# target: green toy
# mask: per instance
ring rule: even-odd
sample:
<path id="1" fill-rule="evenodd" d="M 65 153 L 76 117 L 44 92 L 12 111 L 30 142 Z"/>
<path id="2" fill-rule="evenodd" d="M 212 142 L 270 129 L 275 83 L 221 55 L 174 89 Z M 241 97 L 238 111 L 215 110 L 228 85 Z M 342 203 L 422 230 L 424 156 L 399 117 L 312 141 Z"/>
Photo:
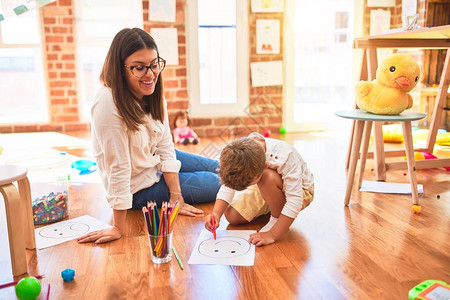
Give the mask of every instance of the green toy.
<path id="1" fill-rule="evenodd" d="M 37 278 L 33 277 L 25 277 L 18 282 L 16 286 L 16 290 L 15 290 L 17 298 L 21 300 L 32 300 L 36 299 L 39 295 L 41 290 L 41 284 L 39 280 Z"/>
<path id="2" fill-rule="evenodd" d="M 286 129 L 283 125 L 282 128 L 281 126 L 279 130 L 280 134 L 286 134 Z"/>
<path id="3" fill-rule="evenodd" d="M 446 299 L 450 299 L 450 285 L 442 281 L 436 280 L 426 280 L 417 285 L 410 290 L 408 294 L 409 300 L 431 300 Z"/>

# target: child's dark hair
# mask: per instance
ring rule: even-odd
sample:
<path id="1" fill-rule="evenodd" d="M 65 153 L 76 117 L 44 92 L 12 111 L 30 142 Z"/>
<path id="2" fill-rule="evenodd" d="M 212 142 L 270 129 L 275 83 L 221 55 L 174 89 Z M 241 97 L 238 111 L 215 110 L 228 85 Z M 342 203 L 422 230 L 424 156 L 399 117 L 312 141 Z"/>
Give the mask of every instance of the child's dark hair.
<path id="1" fill-rule="evenodd" d="M 187 126 L 189 126 L 191 125 L 191 121 L 187 112 L 188 111 L 178 111 L 175 115 L 173 121 L 173 128 L 177 128 L 176 123 L 176 121 L 180 118 L 186 119 L 187 121 Z"/>
<path id="2" fill-rule="evenodd" d="M 265 152 L 263 146 L 252 138 L 244 137 L 233 141 L 224 148 L 221 153 L 220 160 L 219 176 L 221 179 L 221 184 L 233 189 L 240 191 L 245 189 L 256 179 L 261 175 L 265 167 L 266 161 Z"/>

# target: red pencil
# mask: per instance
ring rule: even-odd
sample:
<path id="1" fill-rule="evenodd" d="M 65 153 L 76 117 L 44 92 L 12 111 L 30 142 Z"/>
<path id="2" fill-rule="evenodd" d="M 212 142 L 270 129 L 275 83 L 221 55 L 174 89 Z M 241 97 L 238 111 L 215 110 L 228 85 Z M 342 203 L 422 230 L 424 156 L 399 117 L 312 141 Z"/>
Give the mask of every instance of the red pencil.
<path id="1" fill-rule="evenodd" d="M 213 228 L 212 231 L 213 229 L 213 236 L 215 241 L 216 239 L 216 234 L 215 219 L 214 214 L 211 214 L 212 218 L 211 216 L 211 220 Z"/>
<path id="2" fill-rule="evenodd" d="M 3 288 L 8 287 L 10 286 L 15 285 L 20 281 L 18 280 L 14 281 L 8 283 L 2 284 L 0 285 L 0 289 Z M 40 279 L 44 277 L 44 275 L 38 275 L 33 277 L 36 277 L 34 278 Z"/>

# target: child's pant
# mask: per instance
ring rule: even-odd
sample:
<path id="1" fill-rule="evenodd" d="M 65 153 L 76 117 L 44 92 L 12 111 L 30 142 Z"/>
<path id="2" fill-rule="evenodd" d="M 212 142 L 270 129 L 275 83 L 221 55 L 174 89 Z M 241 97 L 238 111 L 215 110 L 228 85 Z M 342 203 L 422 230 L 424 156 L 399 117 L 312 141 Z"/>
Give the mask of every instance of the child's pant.
<path id="1" fill-rule="evenodd" d="M 269 207 L 263 198 L 257 185 L 255 184 L 242 191 L 236 192 L 231 205 L 241 216 L 249 222 L 258 217 L 262 215 L 268 214 L 270 211 Z M 303 197 L 303 203 L 302 210 L 308 206 L 313 201 L 314 197 L 308 190 L 302 189 Z"/>

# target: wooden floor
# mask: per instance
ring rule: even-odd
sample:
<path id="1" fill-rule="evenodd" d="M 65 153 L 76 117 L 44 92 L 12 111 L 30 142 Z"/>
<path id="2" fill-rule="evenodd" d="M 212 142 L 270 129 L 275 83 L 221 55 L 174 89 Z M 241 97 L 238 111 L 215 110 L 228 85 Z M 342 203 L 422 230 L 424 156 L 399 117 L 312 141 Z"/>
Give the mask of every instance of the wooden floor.
<path id="1" fill-rule="evenodd" d="M 407 299 L 409 290 L 417 284 L 428 279 L 437 279 L 450 283 L 450 173 L 442 169 L 418 170 L 418 182 L 424 185 L 424 194 L 420 198 L 423 213 L 416 215 L 411 213 L 411 196 L 405 195 L 362 193 L 354 189 L 349 208 L 343 205 L 346 177 L 344 166 L 348 140 L 348 132 L 285 135 L 285 139 L 298 149 L 315 175 L 316 186 L 314 202 L 301 213 L 283 239 L 272 245 L 257 248 L 254 267 L 244 267 L 209 265 L 188 265 L 187 261 L 203 225 L 203 218 L 179 217 L 174 232 L 174 242 L 184 265 L 184 270 L 180 269 L 175 259 L 165 265 L 154 265 L 151 261 L 142 215 L 139 211 L 130 211 L 127 216 L 126 236 L 117 241 L 103 245 L 82 244 L 72 241 L 42 250 L 28 251 L 29 275 L 45 274 L 42 284 L 44 290 L 51 283 L 50 299 L 290 299 Z M 106 222 L 111 222 L 112 212 L 105 201 L 103 188 L 97 182 L 80 185 L 72 185 L 70 191 L 70 219 L 87 214 Z M 12 280 L 4 206 L 0 205 L 0 284 Z M 199 145 L 177 147 L 195 153 L 205 153 L 222 146 L 220 141 L 203 139 Z M 225 219 L 220 220 L 222 229 L 259 229 L 267 220 L 266 216 L 254 223 L 240 227 L 227 226 Z M 403 170 L 387 173 L 387 181 L 408 182 Z M 70 267 L 76 271 L 75 281 L 64 283 L 59 272 Z M 0 289 L 0 299 L 14 299 L 14 287 Z M 373 163 L 368 160 L 365 179 L 374 180 Z M 211 211 L 213 203 L 197 206 L 207 213 Z M 78 153 L 90 154 L 88 149 L 81 149 Z"/>

